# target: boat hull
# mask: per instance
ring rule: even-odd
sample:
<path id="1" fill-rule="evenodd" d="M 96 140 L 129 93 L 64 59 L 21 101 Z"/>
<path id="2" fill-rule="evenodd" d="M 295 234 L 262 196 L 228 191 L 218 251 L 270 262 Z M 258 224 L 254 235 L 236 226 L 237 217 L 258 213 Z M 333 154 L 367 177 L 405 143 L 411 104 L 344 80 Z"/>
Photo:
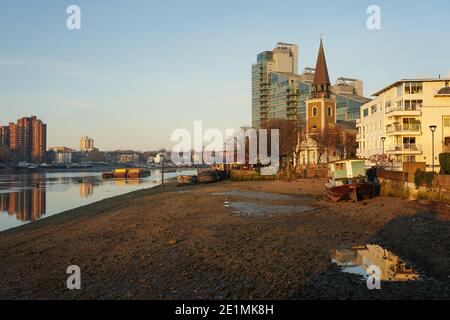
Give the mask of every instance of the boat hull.
<path id="1" fill-rule="evenodd" d="M 197 183 L 197 177 L 195 176 L 178 176 L 177 179 L 178 185 L 181 186 L 192 185 Z"/>
<path id="2" fill-rule="evenodd" d="M 355 183 L 353 184 L 348 184 L 339 186 L 335 186 L 330 184 L 326 184 L 326 188 L 328 196 L 333 202 L 337 202 L 345 200 L 349 200 L 358 201 L 370 199 L 375 196 L 375 185 L 368 183 Z"/>

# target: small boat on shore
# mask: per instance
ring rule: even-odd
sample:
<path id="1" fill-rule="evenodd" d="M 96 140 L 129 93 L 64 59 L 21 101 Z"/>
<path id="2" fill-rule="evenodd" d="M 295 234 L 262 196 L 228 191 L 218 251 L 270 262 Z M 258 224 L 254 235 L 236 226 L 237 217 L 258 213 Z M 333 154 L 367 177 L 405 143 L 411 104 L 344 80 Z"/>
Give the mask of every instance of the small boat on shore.
<path id="1" fill-rule="evenodd" d="M 375 182 L 368 182 L 364 160 L 344 160 L 331 163 L 330 166 L 330 181 L 325 185 L 329 198 L 334 202 L 338 202 L 344 200 L 348 200 L 359 201 L 373 198 L 375 196 L 378 189 Z"/>
<path id="2" fill-rule="evenodd" d="M 215 171 L 209 170 L 201 170 L 203 171 L 199 171 L 197 179 L 199 184 L 203 184 L 217 182 L 219 179 L 218 175 Z"/>
<path id="3" fill-rule="evenodd" d="M 112 172 L 106 172 L 102 174 L 102 178 L 105 179 L 136 179 L 140 178 L 149 177 L 151 174 L 150 170 L 142 168 L 129 168 L 127 169 L 116 169 Z"/>
<path id="4" fill-rule="evenodd" d="M 179 186 L 184 186 L 197 184 L 197 176 L 189 176 L 183 175 L 177 177 L 177 181 Z"/>

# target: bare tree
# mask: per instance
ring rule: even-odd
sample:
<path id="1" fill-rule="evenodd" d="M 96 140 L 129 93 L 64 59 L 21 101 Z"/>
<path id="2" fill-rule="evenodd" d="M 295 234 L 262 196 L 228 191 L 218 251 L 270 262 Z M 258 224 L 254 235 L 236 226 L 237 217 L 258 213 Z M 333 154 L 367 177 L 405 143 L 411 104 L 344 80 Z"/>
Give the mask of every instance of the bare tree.
<path id="1" fill-rule="evenodd" d="M 291 171 L 295 171 L 295 167 L 290 165 L 296 160 L 297 166 L 299 163 L 302 143 L 305 138 L 305 129 L 304 122 L 300 120 L 295 119 L 291 120 L 285 119 L 269 119 L 263 128 L 268 130 L 268 134 L 270 134 L 270 130 L 274 129 L 278 129 L 280 134 L 279 149 L 279 153 L 281 158 L 285 158 L 286 162 L 286 174 L 290 175 Z"/>

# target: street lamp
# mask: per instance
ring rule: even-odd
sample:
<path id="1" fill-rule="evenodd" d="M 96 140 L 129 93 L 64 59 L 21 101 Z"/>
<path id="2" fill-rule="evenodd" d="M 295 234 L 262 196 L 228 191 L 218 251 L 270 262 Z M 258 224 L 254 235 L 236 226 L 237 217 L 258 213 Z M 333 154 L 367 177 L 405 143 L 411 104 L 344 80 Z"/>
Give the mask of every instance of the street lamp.
<path id="1" fill-rule="evenodd" d="M 434 151 L 435 153 L 434 148 L 434 138 L 435 132 L 437 128 L 437 126 L 435 125 L 430 125 L 429 127 L 432 133 L 432 168 L 433 172 L 435 171 L 434 168 L 435 168 L 434 163 L 435 156 Z"/>
<path id="2" fill-rule="evenodd" d="M 382 151 L 383 157 L 384 159 L 385 151 L 385 143 L 386 137 L 382 137 L 381 139 L 382 145 Z"/>

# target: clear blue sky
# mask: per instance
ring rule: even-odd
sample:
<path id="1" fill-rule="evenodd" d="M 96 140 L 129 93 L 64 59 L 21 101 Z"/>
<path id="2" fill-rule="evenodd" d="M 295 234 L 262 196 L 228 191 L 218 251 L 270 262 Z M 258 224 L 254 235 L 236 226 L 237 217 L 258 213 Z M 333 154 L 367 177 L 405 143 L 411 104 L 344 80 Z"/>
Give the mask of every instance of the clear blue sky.
<path id="1" fill-rule="evenodd" d="M 6 123 L 26 115 L 37 115 L 48 124 L 48 145 L 76 147 L 80 136 L 89 135 L 95 139 L 97 147 L 103 150 L 130 148 L 145 150 L 171 146 L 170 135 L 175 128 L 192 129 L 194 120 L 203 120 L 206 127 L 233 128 L 250 123 L 251 97 L 251 66 L 258 52 L 271 49 L 279 41 L 297 43 L 300 47 L 300 70 L 307 66 L 314 66 L 320 35 L 324 33 L 325 48 L 332 82 L 341 75 L 365 80 L 366 96 L 400 78 L 448 75 L 450 71 L 450 42 L 447 37 L 450 26 L 450 2 L 446 0 L 424 1 L 376 1 L 354 0 L 328 1 L 202 0 L 178 0 L 162 1 L 140 0 L 93 0 L 53 1 L 1 0 L 0 5 L 0 123 Z M 72 32 L 66 28 L 66 8 L 71 4 L 80 5 L 82 12 L 82 30 Z M 380 5 L 382 12 L 382 31 L 369 31 L 366 27 L 366 10 L 369 4 Z"/>

